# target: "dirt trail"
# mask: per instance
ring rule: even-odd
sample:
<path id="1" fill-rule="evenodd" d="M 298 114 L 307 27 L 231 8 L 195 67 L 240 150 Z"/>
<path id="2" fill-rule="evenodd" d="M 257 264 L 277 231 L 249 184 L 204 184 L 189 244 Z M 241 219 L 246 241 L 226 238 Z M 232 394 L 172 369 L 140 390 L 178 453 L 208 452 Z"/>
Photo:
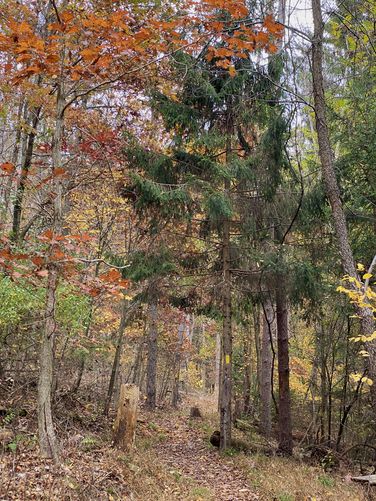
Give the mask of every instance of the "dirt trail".
<path id="1" fill-rule="evenodd" d="M 253 493 L 243 473 L 231 465 L 231 457 L 220 457 L 217 449 L 213 448 L 206 442 L 201 431 L 191 425 L 187 416 L 175 415 L 163 416 L 158 423 L 166 436 L 166 440 L 158 445 L 157 456 L 170 470 L 194 480 L 196 484 L 207 489 L 211 492 L 213 501 L 256 501 L 259 497 Z"/>

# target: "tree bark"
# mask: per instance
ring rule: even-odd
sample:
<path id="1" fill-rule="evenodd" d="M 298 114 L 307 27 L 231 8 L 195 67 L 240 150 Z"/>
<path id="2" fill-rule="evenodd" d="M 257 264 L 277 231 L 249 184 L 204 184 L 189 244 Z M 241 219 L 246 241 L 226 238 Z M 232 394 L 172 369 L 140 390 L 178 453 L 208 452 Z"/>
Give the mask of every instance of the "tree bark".
<path id="1" fill-rule="evenodd" d="M 51 403 L 52 397 L 54 354 L 54 341 L 56 334 L 55 310 L 56 306 L 56 293 L 59 275 L 59 266 L 53 259 L 54 251 L 58 249 L 58 243 L 51 243 L 49 251 L 48 278 L 47 284 L 44 333 L 41 345 L 40 358 L 40 369 L 38 389 L 38 419 L 39 443 L 42 457 L 53 458 L 55 462 L 59 462 L 58 447 L 53 423 Z M 52 171 L 61 166 L 61 153 L 63 133 L 64 110 L 65 102 L 63 85 L 61 80 L 57 87 L 55 128 L 54 132 L 52 150 Z M 62 234 L 62 216 L 63 190 L 61 176 L 53 177 L 55 197 L 54 201 L 53 220 L 51 227 L 53 234 L 58 235 Z"/>
<path id="2" fill-rule="evenodd" d="M 256 361 L 257 383 L 256 389 L 259 396 L 260 394 L 261 370 L 261 347 L 260 343 L 261 333 L 260 310 L 259 306 L 257 303 L 253 308 L 253 312 L 254 333 L 255 347 Z"/>
<path id="3" fill-rule="evenodd" d="M 172 406 L 177 409 L 180 398 L 179 392 L 180 378 L 181 353 L 181 351 L 183 340 L 183 335 L 185 327 L 184 323 L 180 323 L 178 329 L 178 333 L 175 350 L 174 359 L 174 379 L 172 395 Z"/>
<path id="4" fill-rule="evenodd" d="M 32 129 L 27 136 L 27 145 L 25 154 L 21 168 L 21 172 L 19 182 L 17 187 L 13 211 L 12 234 L 12 240 L 16 242 L 20 239 L 20 229 L 24 194 L 29 171 L 31 164 L 36 134 L 36 130 L 38 126 L 41 108 L 39 107 L 31 112 L 32 116 L 31 125 Z"/>
<path id="5" fill-rule="evenodd" d="M 54 361 L 54 340 L 56 332 L 55 313 L 55 306 L 57 282 L 57 272 L 50 270 L 48 278 L 47 291 L 46 318 L 45 329 L 40 351 L 40 371 L 38 389 L 38 419 L 39 441 L 40 449 L 42 457 L 51 458 L 58 463 L 58 445 L 54 429 L 51 403 L 52 399 L 53 373 Z"/>
<path id="6" fill-rule="evenodd" d="M 138 347 L 135 361 L 134 366 L 133 376 L 131 382 L 133 384 L 140 386 L 140 379 L 142 364 L 143 353 L 144 347 L 144 334 L 141 339 Z"/>
<path id="7" fill-rule="evenodd" d="M 245 332 L 244 351 L 244 362 L 243 393 L 243 414 L 246 416 L 251 414 L 252 407 L 251 400 L 252 373 L 252 329 L 250 329 Z"/>
<path id="8" fill-rule="evenodd" d="M 291 410 L 291 404 L 289 378 L 290 371 L 289 366 L 289 350 L 288 327 L 288 307 L 285 282 L 284 277 L 280 275 L 278 281 L 278 286 L 276 294 L 277 339 L 278 345 L 278 362 L 279 396 L 279 411 L 278 415 L 279 427 L 279 444 L 278 448 L 281 453 L 285 455 L 291 455 L 293 448 L 292 433 Z"/>
<path id="9" fill-rule="evenodd" d="M 81 353 L 79 363 L 79 367 L 76 379 L 70 391 L 73 394 L 77 393 L 80 387 L 85 368 L 86 356 L 82 354 Z"/>
<path id="10" fill-rule="evenodd" d="M 23 151 L 23 146 L 22 129 L 21 124 L 25 106 L 25 102 L 24 97 L 21 97 L 19 105 L 18 110 L 16 125 L 16 130 L 14 147 L 12 157 L 12 162 L 15 167 L 19 164 L 19 153 Z M 10 202 L 12 187 L 13 182 L 15 173 L 12 173 L 8 178 L 5 188 L 4 199 L 4 218 L 7 223 L 8 221 L 8 213 Z"/>
<path id="11" fill-rule="evenodd" d="M 109 411 L 114 390 L 119 368 L 122 353 L 124 333 L 128 318 L 128 314 L 129 310 L 128 305 L 128 301 L 125 299 L 123 299 L 121 320 L 120 322 L 116 347 L 109 385 L 103 412 L 104 415 L 108 416 Z"/>
<path id="12" fill-rule="evenodd" d="M 263 435 L 270 437 L 272 428 L 271 417 L 272 391 L 272 359 L 271 340 L 275 332 L 275 315 L 273 306 L 269 298 L 266 298 L 264 306 L 263 325 L 261 349 L 261 367 L 260 392 L 261 402 L 260 425 L 260 429 Z"/>
<path id="13" fill-rule="evenodd" d="M 341 199 L 339 187 L 334 167 L 334 156 L 330 141 L 329 131 L 326 119 L 326 107 L 323 74 L 323 40 L 324 26 L 320 0 L 312 0 L 312 4 L 314 27 L 314 35 L 312 43 L 312 66 L 313 88 L 315 111 L 316 127 L 323 180 L 331 208 L 336 236 L 343 269 L 345 273 L 352 277 L 359 278 L 354 261 L 353 253 L 350 244 L 345 216 Z M 371 387 L 372 403 L 376 411 L 376 341 L 367 344 L 367 349 L 369 356 L 367 361 L 370 378 L 375 382 Z M 362 333 L 368 337 L 375 329 L 375 324 L 372 312 L 369 308 L 357 308 L 357 313 L 361 320 Z"/>
<path id="14" fill-rule="evenodd" d="M 137 410 L 139 398 L 139 389 L 136 385 L 128 384 L 122 384 L 120 390 L 120 395 L 118 405 L 117 416 L 114 425 L 114 431 L 113 442 L 115 446 L 124 451 L 129 451 L 132 447 L 134 443 L 137 420 Z"/>
<path id="15" fill-rule="evenodd" d="M 221 383 L 221 336 L 218 331 L 216 334 L 216 340 L 215 363 L 215 374 L 214 393 L 214 397 L 217 404 L 218 411 L 220 411 L 220 399 L 221 389 L 220 391 Z"/>
<path id="16" fill-rule="evenodd" d="M 158 333 L 157 326 L 157 317 L 158 313 L 157 308 L 157 293 L 155 284 L 151 284 L 149 288 L 149 318 L 148 341 L 147 373 L 147 380 L 146 384 L 147 388 L 147 395 L 146 404 L 149 409 L 153 410 L 156 405 L 156 377 L 158 349 L 157 344 Z"/>
<path id="17" fill-rule="evenodd" d="M 226 449 L 231 444 L 231 425 L 232 421 L 231 414 L 232 388 L 232 322 L 231 299 L 230 245 L 230 222 L 227 217 L 223 222 L 223 322 L 222 345 L 222 359 L 221 363 L 222 369 L 222 380 L 220 400 L 220 450 Z M 225 190 L 229 192 L 229 183 L 227 180 Z"/>

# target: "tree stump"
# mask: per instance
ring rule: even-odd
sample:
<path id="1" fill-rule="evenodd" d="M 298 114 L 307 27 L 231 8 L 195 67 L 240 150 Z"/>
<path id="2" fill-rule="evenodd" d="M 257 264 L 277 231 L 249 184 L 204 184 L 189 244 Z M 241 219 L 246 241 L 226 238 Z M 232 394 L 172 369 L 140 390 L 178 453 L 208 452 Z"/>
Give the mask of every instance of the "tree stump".
<path id="1" fill-rule="evenodd" d="M 135 435 L 137 420 L 137 410 L 139 398 L 139 389 L 137 385 L 131 384 L 121 384 L 117 415 L 114 425 L 113 442 L 114 446 L 125 451 L 129 450 L 133 446 Z"/>
<path id="2" fill-rule="evenodd" d="M 192 407 L 191 406 L 190 413 L 190 418 L 202 418 L 202 415 L 200 409 L 196 406 Z"/>

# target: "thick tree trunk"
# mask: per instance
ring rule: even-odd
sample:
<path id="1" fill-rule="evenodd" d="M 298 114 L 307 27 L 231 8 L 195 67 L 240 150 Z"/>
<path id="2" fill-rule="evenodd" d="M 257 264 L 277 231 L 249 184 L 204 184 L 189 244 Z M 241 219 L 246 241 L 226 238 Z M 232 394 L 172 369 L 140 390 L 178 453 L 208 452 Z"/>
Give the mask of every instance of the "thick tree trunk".
<path id="1" fill-rule="evenodd" d="M 280 276 L 278 282 L 278 286 L 276 294 L 277 339 L 278 343 L 278 359 L 279 393 L 279 412 L 278 416 L 279 426 L 279 451 L 286 455 L 291 455 L 293 447 L 292 435 L 291 406 L 289 378 L 290 371 L 289 366 L 288 306 L 286 292 L 286 287 L 284 278 Z"/>
<path id="2" fill-rule="evenodd" d="M 129 451 L 132 447 L 134 443 L 137 420 L 137 410 L 139 398 L 139 389 L 136 385 L 128 384 L 121 384 L 118 406 L 117 415 L 114 425 L 114 429 L 113 442 L 115 446 L 124 451 Z"/>
<path id="3" fill-rule="evenodd" d="M 321 0 L 312 0 L 312 4 L 314 27 L 314 35 L 312 45 L 312 66 L 313 88 L 316 122 L 316 126 L 323 180 L 325 185 L 326 193 L 331 206 L 335 231 L 338 243 L 338 248 L 344 272 L 353 277 L 358 277 L 350 244 L 345 216 L 340 195 L 339 187 L 334 168 L 334 156 L 330 141 L 329 131 L 326 120 L 326 109 L 323 74 L 323 38 L 324 26 L 321 8 Z M 367 344 L 368 358 L 368 368 L 371 379 L 375 382 L 371 388 L 373 405 L 376 411 L 376 341 Z M 367 308 L 358 308 L 357 313 L 361 319 L 362 331 L 364 335 L 369 336 L 375 329 L 375 324 L 371 310 Z"/>
<path id="4" fill-rule="evenodd" d="M 271 417 L 272 395 L 272 358 L 271 341 L 275 334 L 275 315 L 273 306 L 270 299 L 266 298 L 264 306 L 263 325 L 261 352 L 261 366 L 260 393 L 261 401 L 260 424 L 260 429 L 263 435 L 270 437 L 272 428 Z"/>
<path id="5" fill-rule="evenodd" d="M 146 391 L 147 395 L 146 404 L 149 409 L 154 409 L 156 405 L 156 377 L 158 349 L 157 344 L 158 331 L 157 328 L 157 294 L 154 283 L 149 288 L 149 317 L 148 340 L 147 372 L 147 381 L 146 385 L 147 387 Z"/>

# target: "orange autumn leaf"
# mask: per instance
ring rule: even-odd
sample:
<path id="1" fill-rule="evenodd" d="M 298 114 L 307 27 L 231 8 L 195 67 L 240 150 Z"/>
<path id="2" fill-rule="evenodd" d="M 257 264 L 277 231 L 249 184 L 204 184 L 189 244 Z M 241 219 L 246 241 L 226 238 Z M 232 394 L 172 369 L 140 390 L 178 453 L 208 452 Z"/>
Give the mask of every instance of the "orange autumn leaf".
<path id="1" fill-rule="evenodd" d="M 111 269 L 111 270 L 105 273 L 100 275 L 101 280 L 106 282 L 113 283 L 118 281 L 121 277 L 121 275 L 119 271 L 114 269 Z"/>
<path id="2" fill-rule="evenodd" d="M 94 47 L 92 48 L 83 49 L 80 53 L 83 58 L 85 61 L 89 61 L 99 56 L 100 50 L 97 48 Z"/>
<path id="3" fill-rule="evenodd" d="M 54 169 L 53 174 L 56 177 L 62 176 L 66 174 L 66 170 L 64 168 L 58 167 Z"/>
<path id="4" fill-rule="evenodd" d="M 272 15 L 268 15 L 265 19 L 263 25 L 264 23 L 265 28 L 272 34 L 279 37 L 282 36 L 282 35 L 284 28 L 281 24 L 277 22 L 273 19 Z"/>
<path id="5" fill-rule="evenodd" d="M 64 23 L 68 23 L 74 19 L 74 16 L 72 12 L 70 11 L 65 11 L 60 14 L 60 18 Z"/>
<path id="6" fill-rule="evenodd" d="M 43 258 L 39 256 L 35 256 L 31 258 L 31 261 L 37 266 L 41 266 L 44 262 L 44 258 Z"/>
<path id="7" fill-rule="evenodd" d="M 53 231 L 50 229 L 49 229 L 45 231 L 41 234 L 41 236 L 43 239 L 52 240 L 54 236 Z"/>
<path id="8" fill-rule="evenodd" d="M 1 169 L 8 174 L 12 174 L 15 170 L 15 165 L 9 162 L 4 162 L 6 163 L 2 163 L 0 166 Z"/>

